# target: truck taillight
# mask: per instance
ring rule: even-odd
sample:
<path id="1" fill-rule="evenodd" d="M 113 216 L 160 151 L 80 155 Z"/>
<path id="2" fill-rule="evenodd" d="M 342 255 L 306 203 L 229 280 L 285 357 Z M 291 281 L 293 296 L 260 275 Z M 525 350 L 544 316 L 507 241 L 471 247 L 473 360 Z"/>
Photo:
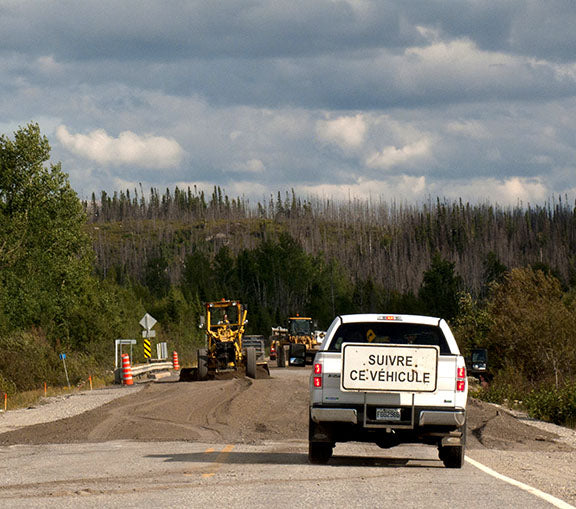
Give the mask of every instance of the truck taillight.
<path id="1" fill-rule="evenodd" d="M 314 375 L 318 375 L 313 377 L 313 384 L 315 388 L 322 388 L 322 364 L 318 363 L 314 363 Z"/>
<path id="2" fill-rule="evenodd" d="M 464 392 L 466 389 L 466 368 L 464 367 L 458 367 L 457 369 L 456 386 L 456 391 L 459 392 Z"/>

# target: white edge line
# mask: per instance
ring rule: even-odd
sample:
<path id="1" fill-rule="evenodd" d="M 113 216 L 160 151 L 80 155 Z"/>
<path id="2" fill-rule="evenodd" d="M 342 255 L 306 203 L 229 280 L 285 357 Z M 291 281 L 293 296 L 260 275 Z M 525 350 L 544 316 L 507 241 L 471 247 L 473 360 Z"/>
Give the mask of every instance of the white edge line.
<path id="1" fill-rule="evenodd" d="M 466 456 L 465 460 L 477 468 L 494 477 L 526 491 L 536 496 L 561 509 L 576 509 L 573 505 L 531 486 L 503 475 L 480 463 Z"/>

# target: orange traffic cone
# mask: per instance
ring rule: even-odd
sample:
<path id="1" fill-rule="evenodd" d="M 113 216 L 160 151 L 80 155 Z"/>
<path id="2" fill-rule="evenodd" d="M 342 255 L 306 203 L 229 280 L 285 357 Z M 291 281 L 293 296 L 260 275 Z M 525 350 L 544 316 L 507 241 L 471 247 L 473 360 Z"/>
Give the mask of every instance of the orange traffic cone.
<path id="1" fill-rule="evenodd" d="M 178 354 L 175 350 L 173 353 L 173 360 L 172 358 L 173 364 L 173 369 L 176 370 L 180 370 L 180 368 Z"/>
<path id="2" fill-rule="evenodd" d="M 133 380 L 131 367 L 130 362 L 130 358 L 128 354 L 122 354 L 122 359 L 123 381 L 123 385 L 133 385 Z"/>

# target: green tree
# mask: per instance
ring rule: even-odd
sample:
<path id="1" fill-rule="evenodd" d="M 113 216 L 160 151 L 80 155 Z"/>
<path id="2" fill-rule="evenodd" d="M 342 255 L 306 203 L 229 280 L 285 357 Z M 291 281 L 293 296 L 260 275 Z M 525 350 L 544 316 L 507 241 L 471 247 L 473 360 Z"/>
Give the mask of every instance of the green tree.
<path id="1" fill-rule="evenodd" d="M 159 298 L 163 297 L 168 294 L 171 285 L 168 270 L 168 261 L 163 256 L 160 256 L 149 259 L 145 268 L 144 280 L 147 287 L 153 295 Z"/>
<path id="2" fill-rule="evenodd" d="M 562 291 L 560 282 L 552 275 L 529 268 L 511 270 L 502 283 L 495 285 L 488 302 L 488 310 L 493 323 L 487 336 L 487 344 L 498 367 L 508 367 L 524 375 L 528 380 L 540 382 L 551 381 L 557 386 L 564 381 L 572 379 L 576 374 L 576 338 L 574 334 L 576 327 L 576 306 L 572 300 L 568 300 Z"/>
<path id="3" fill-rule="evenodd" d="M 62 171 L 60 163 L 46 165 L 50 157 L 50 146 L 46 137 L 41 135 L 38 124 L 30 124 L 23 128 L 19 128 L 11 139 L 4 135 L 0 136 L 0 285 L 1 289 L 0 304 L 5 327 L 26 327 L 34 325 L 42 325 L 62 336 L 68 336 L 66 318 L 80 297 L 92 271 L 93 252 L 90 240 L 84 231 L 85 219 L 82 204 L 70 186 L 67 174 Z"/>
<path id="4" fill-rule="evenodd" d="M 473 348 L 484 347 L 492 324 L 491 316 L 482 303 L 472 297 L 471 293 L 465 292 L 461 292 L 459 296 L 459 312 L 453 323 L 453 330 L 461 351 L 464 355 L 468 355 Z"/>
<path id="5" fill-rule="evenodd" d="M 455 263 L 443 259 L 438 252 L 433 257 L 430 269 L 424 272 L 423 282 L 419 292 L 419 298 L 426 313 L 449 320 L 453 319 L 458 314 L 459 293 L 462 287 L 462 280 L 460 276 L 455 273 Z"/>
<path id="6" fill-rule="evenodd" d="M 194 249 L 194 251 L 185 257 L 182 279 L 182 286 L 183 292 L 188 300 L 192 300 L 196 298 L 203 302 L 210 300 L 213 287 L 213 278 L 211 265 L 208 256 L 198 249 Z"/>
<path id="7" fill-rule="evenodd" d="M 493 282 L 499 282 L 502 280 L 508 269 L 500 260 L 494 251 L 490 251 L 486 256 L 483 262 L 483 281 L 485 286 L 488 287 L 489 284 Z"/>

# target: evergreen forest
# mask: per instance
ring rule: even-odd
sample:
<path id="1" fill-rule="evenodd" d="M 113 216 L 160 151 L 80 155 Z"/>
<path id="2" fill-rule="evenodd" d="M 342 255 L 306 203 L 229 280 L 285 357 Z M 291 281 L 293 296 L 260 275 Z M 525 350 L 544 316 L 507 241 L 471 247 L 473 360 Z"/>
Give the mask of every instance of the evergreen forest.
<path id="1" fill-rule="evenodd" d="M 147 311 L 158 320 L 157 338 L 179 352 L 184 365 L 190 364 L 203 339 L 199 326 L 203 302 L 223 298 L 239 299 L 249 307 L 247 333 L 268 336 L 272 326 L 283 325 L 291 314 L 311 316 L 319 329 L 326 329 L 337 314 L 365 312 L 423 314 L 447 318 L 465 355 L 474 347 L 487 347 L 494 381 L 483 389 L 483 397 L 496 401 L 521 399 L 533 414 L 559 422 L 575 422 L 576 410 L 576 203 L 560 195 L 541 205 L 522 203 L 506 207 L 490 203 L 467 203 L 432 197 L 424 204 L 352 198 L 346 201 L 298 195 L 291 189 L 253 202 L 243 196 L 228 196 L 223 188 L 128 189 L 110 194 L 103 191 L 83 201 L 76 195 L 59 163 L 50 163 L 50 145 L 37 124 L 30 124 L 10 136 L 0 135 L 0 391 L 11 393 L 63 382 L 57 354 L 67 352 L 71 377 L 76 381 L 113 368 L 114 339 L 141 337 L 140 319 Z M 140 340 L 135 356 L 141 357 Z"/>

